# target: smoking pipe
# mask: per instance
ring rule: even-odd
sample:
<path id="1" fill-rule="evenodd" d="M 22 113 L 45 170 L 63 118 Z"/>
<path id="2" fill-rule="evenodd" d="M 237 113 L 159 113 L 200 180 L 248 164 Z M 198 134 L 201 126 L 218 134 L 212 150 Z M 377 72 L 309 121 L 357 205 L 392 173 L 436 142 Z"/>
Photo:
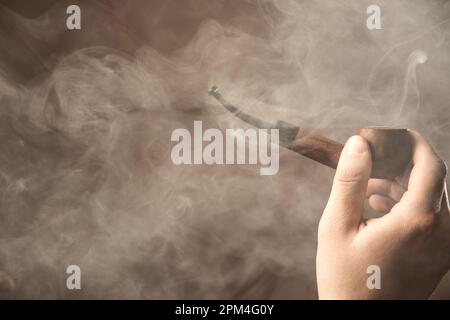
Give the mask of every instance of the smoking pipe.
<path id="1" fill-rule="evenodd" d="M 257 118 L 244 112 L 224 99 L 215 85 L 207 92 L 217 100 L 229 111 L 242 120 L 251 125 L 261 129 L 279 129 L 279 144 L 284 147 L 329 167 L 336 169 L 343 148 L 343 144 L 325 137 L 312 130 L 301 128 L 283 121 L 279 121 L 274 125 Z M 366 127 L 358 129 L 357 133 L 368 141 L 371 150 L 372 158 L 372 178 L 389 179 L 397 177 L 403 173 L 409 164 L 411 159 L 412 145 L 411 138 L 407 129 L 382 127 Z"/>

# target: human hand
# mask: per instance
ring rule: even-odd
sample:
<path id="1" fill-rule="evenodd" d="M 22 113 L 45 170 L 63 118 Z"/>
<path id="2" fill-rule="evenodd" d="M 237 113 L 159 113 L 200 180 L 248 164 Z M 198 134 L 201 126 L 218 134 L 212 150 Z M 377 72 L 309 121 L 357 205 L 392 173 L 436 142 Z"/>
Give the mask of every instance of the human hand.
<path id="1" fill-rule="evenodd" d="M 317 258 L 316 263 L 319 299 L 424 299 L 429 297 L 450 267 L 450 217 L 448 199 L 445 183 L 447 169 L 428 143 L 418 132 L 410 131 L 413 145 L 412 165 L 409 171 L 394 180 L 369 179 L 371 170 L 371 153 L 367 142 L 361 136 L 354 136 L 346 143 L 339 162 L 330 196 L 319 225 Z M 371 265 L 379 266 L 381 273 L 381 289 L 369 289 L 366 283 L 369 276 L 367 269 Z M 365 197 L 374 210 L 386 214 L 379 218 L 365 219 L 363 216 Z"/>

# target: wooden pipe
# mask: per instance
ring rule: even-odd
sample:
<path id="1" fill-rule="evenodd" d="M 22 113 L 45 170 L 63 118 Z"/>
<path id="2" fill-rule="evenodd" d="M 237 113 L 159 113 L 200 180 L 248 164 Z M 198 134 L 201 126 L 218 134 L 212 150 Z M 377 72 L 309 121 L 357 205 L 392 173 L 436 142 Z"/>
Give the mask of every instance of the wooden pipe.
<path id="1" fill-rule="evenodd" d="M 407 129 L 367 127 L 359 129 L 357 133 L 368 141 L 370 147 L 372 158 L 372 178 L 391 179 L 401 175 L 410 163 L 412 151 L 412 145 L 410 136 Z M 335 169 L 337 165 L 343 148 L 342 144 L 327 138 L 307 129 L 299 128 L 297 135 L 287 147 L 292 150 L 320 163 Z"/>
<path id="2" fill-rule="evenodd" d="M 214 86 L 209 90 L 209 94 L 217 99 L 223 106 L 237 117 L 246 122 L 259 128 L 270 129 L 279 129 L 280 145 L 320 163 L 332 168 L 336 169 L 343 148 L 343 144 L 327 138 L 319 134 L 312 130 L 298 127 L 282 121 L 278 121 L 274 126 L 268 123 L 243 112 L 238 108 L 226 101 L 218 91 L 218 88 Z M 359 129 L 357 133 L 368 141 L 370 147 L 372 158 L 372 169 L 371 178 L 392 179 L 401 175 L 410 163 L 412 152 L 412 145 L 411 138 L 407 129 L 403 129 L 379 127 L 369 127 Z"/>

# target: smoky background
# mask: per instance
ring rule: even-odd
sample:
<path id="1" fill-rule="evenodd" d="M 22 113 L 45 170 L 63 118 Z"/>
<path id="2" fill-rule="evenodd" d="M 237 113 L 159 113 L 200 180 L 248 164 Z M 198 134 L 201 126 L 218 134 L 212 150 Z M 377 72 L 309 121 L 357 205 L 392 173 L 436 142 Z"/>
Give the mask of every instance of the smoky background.
<path id="1" fill-rule="evenodd" d="M 331 187 L 333 171 L 288 151 L 280 150 L 280 172 L 274 176 L 260 176 L 258 166 L 173 166 L 170 157 L 170 133 L 177 128 L 192 128 L 194 120 L 202 120 L 204 129 L 246 127 L 206 95 L 210 86 L 217 85 L 226 98 L 246 111 L 269 121 L 281 120 L 316 129 L 343 143 L 359 127 L 374 125 L 409 127 L 424 133 L 444 160 L 450 160 L 449 137 L 450 65 L 450 2 L 439 0 L 364 1 L 222 0 L 145 1 L 141 0 L 76 1 L 82 11 L 82 31 L 66 30 L 66 8 L 75 1 L 24 1 L 1 0 L 0 5 L 0 297 L 5 298 L 242 298 L 317 299 L 315 276 L 316 229 Z M 82 267 L 82 291 L 67 291 L 65 268 L 72 263 Z M 382 31 L 366 29 L 366 7 L 376 3 L 382 8 Z M 450 278 L 444 278 L 433 298 L 450 298 Z"/>

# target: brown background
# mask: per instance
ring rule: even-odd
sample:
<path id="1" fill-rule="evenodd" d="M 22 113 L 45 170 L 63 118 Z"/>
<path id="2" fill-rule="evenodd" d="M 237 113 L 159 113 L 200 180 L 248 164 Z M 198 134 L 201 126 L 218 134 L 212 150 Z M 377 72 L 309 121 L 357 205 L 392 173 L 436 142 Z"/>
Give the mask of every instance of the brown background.
<path id="1" fill-rule="evenodd" d="M 450 43 L 450 6 L 448 1 L 329 1 L 231 1 L 219 0 L 111 1 L 76 1 L 82 8 L 82 31 L 66 31 L 66 7 L 74 1 L 36 1 L 0 0 L 0 269 L 1 297 L 14 298 L 316 298 L 315 269 L 316 229 L 330 189 L 333 172 L 294 154 L 282 150 L 279 175 L 262 178 L 256 166 L 174 166 L 170 159 L 170 133 L 176 128 L 192 128 L 194 120 L 202 120 L 205 128 L 235 128 L 243 125 L 212 102 L 205 92 L 215 83 L 229 99 L 262 118 L 273 121 L 279 119 L 320 129 L 342 142 L 360 126 L 389 125 L 412 127 L 427 135 L 444 160 L 449 160 Z M 81 265 L 83 291 L 70 293 L 65 287 L 65 267 L 70 264 Z M 382 7 L 383 30 L 369 31 L 366 27 L 366 7 L 375 2 Z M 447 276 L 433 297 L 450 299 L 450 280 Z M 419 62 L 426 55 L 426 63 Z"/>

